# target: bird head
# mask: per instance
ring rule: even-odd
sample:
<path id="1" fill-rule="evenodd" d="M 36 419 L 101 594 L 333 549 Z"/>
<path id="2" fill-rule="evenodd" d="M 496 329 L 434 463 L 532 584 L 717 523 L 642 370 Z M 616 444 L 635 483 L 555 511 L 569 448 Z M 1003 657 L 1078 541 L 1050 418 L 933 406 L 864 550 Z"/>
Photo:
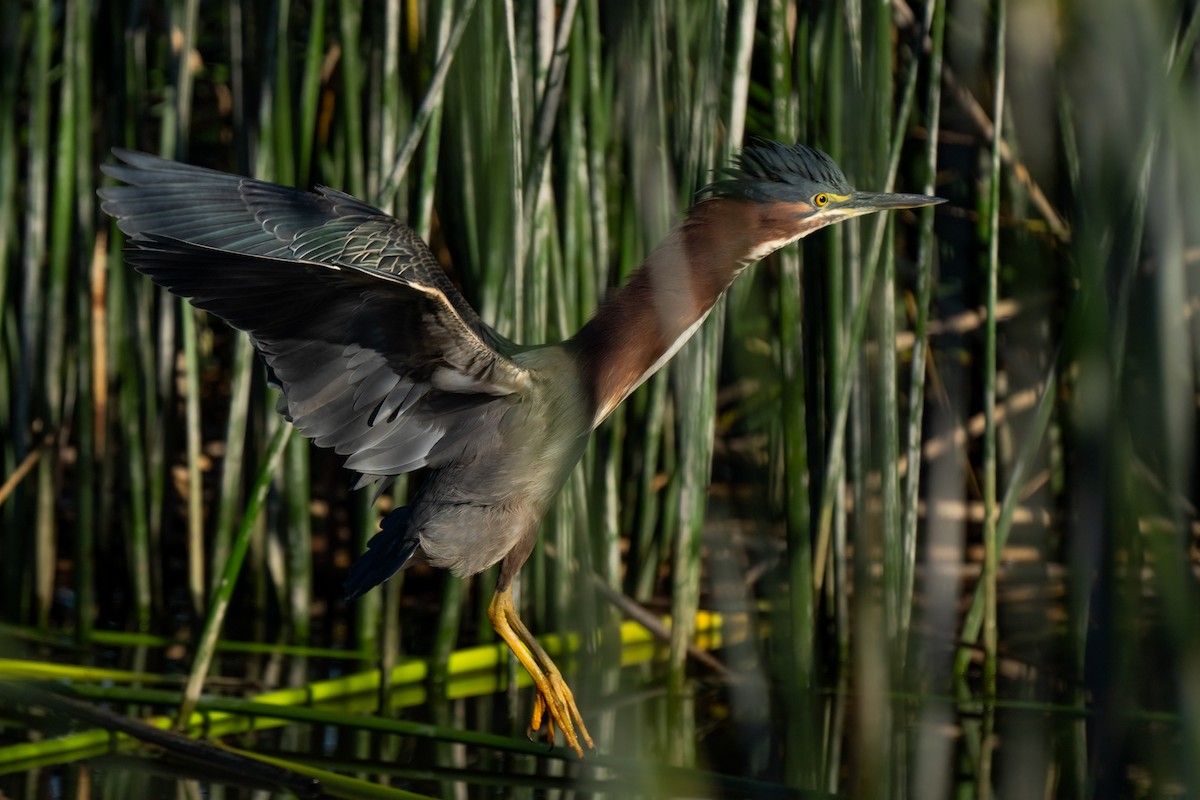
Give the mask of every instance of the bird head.
<path id="1" fill-rule="evenodd" d="M 776 218 L 783 217 L 793 225 L 794 235 L 798 238 L 822 227 L 854 217 L 885 210 L 921 207 L 945 202 L 943 198 L 914 194 L 860 191 L 851 186 L 842 171 L 829 155 L 818 149 L 801 144 L 787 145 L 764 139 L 752 138 L 737 158 L 735 165 L 718 171 L 721 178 L 701 190 L 700 197 L 723 198 L 771 206 Z"/>

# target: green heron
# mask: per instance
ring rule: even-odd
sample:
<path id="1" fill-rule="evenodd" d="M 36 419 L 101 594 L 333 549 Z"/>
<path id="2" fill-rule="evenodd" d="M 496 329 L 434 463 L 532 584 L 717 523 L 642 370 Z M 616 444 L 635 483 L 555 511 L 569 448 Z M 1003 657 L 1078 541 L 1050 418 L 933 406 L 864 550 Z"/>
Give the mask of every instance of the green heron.
<path id="1" fill-rule="evenodd" d="M 308 192 L 122 150 L 113 151 L 122 164 L 105 166 L 104 172 L 127 185 L 102 188 L 103 208 L 131 239 L 125 259 L 156 282 L 248 334 L 282 395 L 280 409 L 303 435 L 345 457 L 344 466 L 360 476 L 356 488 L 425 467 L 429 472 L 408 506 L 391 511 L 346 580 L 347 597 L 357 597 L 416 560 L 468 576 L 500 563 L 500 575 L 488 613 L 493 626 L 535 681 L 531 731 L 546 721 L 551 742 L 557 728 L 581 757 L 580 739 L 594 747 L 563 675 L 518 616 L 512 597 L 513 580 L 532 551 L 541 521 L 584 450 L 591 431 L 683 345 L 744 267 L 824 226 L 875 211 L 926 206 L 943 201 L 926 195 L 856 192 L 830 157 L 816 148 L 755 139 L 697 200 L 624 286 L 613 293 L 576 335 L 559 344 L 515 345 L 484 323 L 451 283 L 419 236 L 402 222 L 360 200 L 323 186 Z"/>

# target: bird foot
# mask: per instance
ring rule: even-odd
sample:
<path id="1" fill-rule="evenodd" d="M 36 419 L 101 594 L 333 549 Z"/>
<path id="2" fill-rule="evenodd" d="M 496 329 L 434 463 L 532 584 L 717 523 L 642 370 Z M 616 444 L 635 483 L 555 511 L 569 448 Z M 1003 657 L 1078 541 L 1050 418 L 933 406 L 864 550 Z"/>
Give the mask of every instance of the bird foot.
<path id="1" fill-rule="evenodd" d="M 594 744 L 583 722 L 572 692 L 552 659 L 520 619 L 513 604 L 510 585 L 496 592 L 488 608 L 488 614 L 494 628 L 532 677 L 536 690 L 534 707 L 529 730 L 530 735 L 540 730 L 545 719 L 549 741 L 553 744 L 557 730 L 562 732 L 568 745 L 582 758 L 583 752 L 580 742 L 580 734 L 590 750 L 594 748 Z"/>
<path id="2" fill-rule="evenodd" d="M 553 744 L 557 730 L 561 730 L 568 746 L 582 759 L 583 755 L 580 738 L 585 742 L 589 750 L 594 750 L 595 745 L 583 721 L 570 689 L 555 666 L 550 662 L 540 681 L 534 676 L 536 689 L 534 707 L 529 730 L 531 736 L 541 730 L 543 717 L 546 723 L 548 740 Z M 538 664 L 543 667 L 548 665 Z"/>

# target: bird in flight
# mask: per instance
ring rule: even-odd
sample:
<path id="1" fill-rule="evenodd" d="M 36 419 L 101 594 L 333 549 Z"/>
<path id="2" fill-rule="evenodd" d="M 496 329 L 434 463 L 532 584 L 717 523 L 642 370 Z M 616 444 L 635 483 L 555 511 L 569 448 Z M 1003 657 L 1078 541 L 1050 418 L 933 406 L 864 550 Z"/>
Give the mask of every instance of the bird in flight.
<path id="1" fill-rule="evenodd" d="M 570 689 L 558 668 L 519 617 L 512 598 L 513 580 L 532 551 L 541 521 L 585 449 L 591 431 L 692 336 L 728 287 L 747 266 L 820 228 L 871 212 L 943 203 L 932 196 L 855 191 L 831 157 L 812 147 L 754 139 L 692 205 L 624 286 L 614 291 L 579 332 L 562 343 L 517 345 L 489 327 L 458 292 L 419 236 L 401 221 L 358 199 L 325 186 L 309 192 L 124 150 L 103 171 L 123 184 L 101 188 L 102 207 L 129 238 L 125 261 L 155 282 L 248 334 L 273 383 L 282 389 L 280 408 L 301 434 L 344 457 L 344 467 L 360 475 L 356 488 L 422 468 L 429 471 L 408 505 L 390 512 L 346 579 L 347 596 L 357 597 L 416 560 L 468 576 L 500 563 L 499 580 L 488 611 L 491 624 L 534 680 L 533 732 L 546 720 L 551 742 L 559 729 L 572 750 L 594 747 Z"/>

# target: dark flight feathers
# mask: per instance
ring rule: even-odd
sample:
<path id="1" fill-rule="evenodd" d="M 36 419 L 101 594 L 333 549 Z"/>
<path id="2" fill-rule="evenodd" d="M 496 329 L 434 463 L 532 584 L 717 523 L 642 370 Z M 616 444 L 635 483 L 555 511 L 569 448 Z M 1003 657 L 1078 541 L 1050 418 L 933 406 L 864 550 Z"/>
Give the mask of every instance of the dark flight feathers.
<path id="1" fill-rule="evenodd" d="M 346 467 L 364 476 L 360 483 L 469 457 L 479 437 L 480 406 L 511 401 L 527 375 L 508 358 L 517 348 L 486 326 L 458 293 L 416 233 L 376 208 L 327 187 L 309 193 L 126 151 L 114 151 L 125 164 L 104 167 L 105 172 L 129 185 L 102 188 L 103 207 L 132 239 L 127 261 L 160 284 L 248 333 L 285 395 L 287 415 L 306 437 L 347 457 Z"/>

